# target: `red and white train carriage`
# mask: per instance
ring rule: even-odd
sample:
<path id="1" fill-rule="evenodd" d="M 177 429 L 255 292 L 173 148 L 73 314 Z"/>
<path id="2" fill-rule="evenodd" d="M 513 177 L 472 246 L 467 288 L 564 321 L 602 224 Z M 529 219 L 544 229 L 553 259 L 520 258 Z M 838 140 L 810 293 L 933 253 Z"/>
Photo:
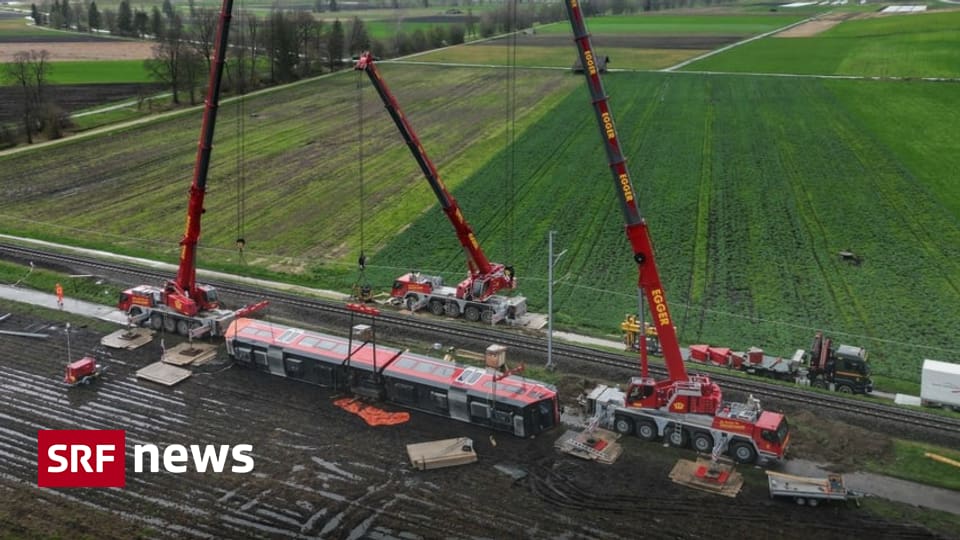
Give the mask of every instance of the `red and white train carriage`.
<path id="1" fill-rule="evenodd" d="M 228 353 L 239 364 L 280 376 L 322 386 L 353 391 L 365 395 L 373 395 L 401 406 L 488 427 L 523 437 L 533 436 L 558 426 L 560 413 L 557 391 L 552 385 L 521 377 L 505 375 L 495 370 L 466 366 L 410 352 L 253 319 L 239 318 L 231 323 L 225 335 Z"/>

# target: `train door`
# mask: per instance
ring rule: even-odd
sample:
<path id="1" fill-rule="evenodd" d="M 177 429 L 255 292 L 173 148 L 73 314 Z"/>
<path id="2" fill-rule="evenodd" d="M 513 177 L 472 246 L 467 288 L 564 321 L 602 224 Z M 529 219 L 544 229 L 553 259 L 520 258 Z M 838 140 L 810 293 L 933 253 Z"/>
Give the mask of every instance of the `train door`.
<path id="1" fill-rule="evenodd" d="M 277 376 L 286 377 L 286 372 L 283 360 L 283 349 L 279 347 L 270 345 L 267 352 L 268 368 L 270 373 Z"/>
<path id="2" fill-rule="evenodd" d="M 447 397 L 449 405 L 449 413 L 452 418 L 470 423 L 470 415 L 466 390 L 454 387 L 451 387 L 448 392 Z"/>

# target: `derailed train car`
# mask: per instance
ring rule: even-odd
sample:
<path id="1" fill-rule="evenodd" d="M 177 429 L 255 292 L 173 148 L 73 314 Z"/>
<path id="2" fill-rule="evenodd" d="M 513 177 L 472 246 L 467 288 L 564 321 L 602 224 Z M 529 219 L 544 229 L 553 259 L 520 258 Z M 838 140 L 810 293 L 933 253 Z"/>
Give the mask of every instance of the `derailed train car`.
<path id="1" fill-rule="evenodd" d="M 350 391 L 367 396 L 376 397 L 404 407 L 484 426 L 521 437 L 530 437 L 551 429 L 559 424 L 559 401 L 555 387 L 535 380 L 506 375 L 494 370 L 468 366 L 383 346 L 247 318 L 239 318 L 231 323 L 225 335 L 228 353 L 238 364 L 275 375 L 326 387 Z"/>

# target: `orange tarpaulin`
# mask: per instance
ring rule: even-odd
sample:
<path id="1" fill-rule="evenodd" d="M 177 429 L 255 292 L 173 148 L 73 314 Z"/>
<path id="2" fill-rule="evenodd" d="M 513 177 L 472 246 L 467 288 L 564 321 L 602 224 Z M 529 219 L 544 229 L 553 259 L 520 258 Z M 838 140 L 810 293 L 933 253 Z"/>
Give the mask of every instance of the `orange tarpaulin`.
<path id="1" fill-rule="evenodd" d="M 373 426 L 394 425 L 407 422 L 410 418 L 410 414 L 406 412 L 388 412 L 372 405 L 366 404 L 354 398 L 346 397 L 334 401 L 335 405 L 349 412 L 360 416 L 367 424 Z"/>

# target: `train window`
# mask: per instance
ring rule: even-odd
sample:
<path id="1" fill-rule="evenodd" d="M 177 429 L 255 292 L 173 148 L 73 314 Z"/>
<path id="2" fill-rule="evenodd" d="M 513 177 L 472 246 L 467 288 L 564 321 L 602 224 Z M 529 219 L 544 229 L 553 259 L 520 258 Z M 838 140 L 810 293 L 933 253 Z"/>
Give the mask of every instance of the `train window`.
<path id="1" fill-rule="evenodd" d="M 333 350 L 337 345 L 337 343 L 330 341 L 320 341 L 314 347 L 327 350 Z"/>
<path id="2" fill-rule="evenodd" d="M 412 403 L 416 403 L 417 397 L 416 392 L 416 388 L 412 385 L 398 382 L 393 385 L 396 392 L 396 398 L 401 401 Z"/>
<path id="3" fill-rule="evenodd" d="M 303 361 L 299 359 L 291 358 L 287 358 L 285 361 L 285 368 L 287 373 L 291 375 L 301 375 L 303 370 Z"/>
<path id="4" fill-rule="evenodd" d="M 493 422 L 497 424 L 508 425 L 512 425 L 513 421 L 513 417 L 510 412 L 498 410 L 494 410 L 492 418 Z"/>
<path id="5" fill-rule="evenodd" d="M 299 343 L 300 345 L 308 347 L 315 347 L 319 341 L 317 338 L 308 336 L 302 339 Z"/>
<path id="6" fill-rule="evenodd" d="M 442 410 L 447 410 L 448 407 L 447 394 L 435 391 L 431 391 L 429 395 L 432 403 L 438 408 Z"/>
<path id="7" fill-rule="evenodd" d="M 267 357 L 265 352 L 260 350 L 254 350 L 253 352 L 254 362 L 258 365 L 263 366 L 267 366 Z"/>
<path id="8" fill-rule="evenodd" d="M 434 372 L 435 375 L 446 378 L 452 376 L 455 371 L 455 369 L 451 367 L 445 366 L 440 366 Z"/>
<path id="9" fill-rule="evenodd" d="M 547 396 L 548 395 L 541 390 L 537 388 L 534 388 L 529 391 L 527 395 L 532 398 L 535 399 L 539 399 Z"/>
<path id="10" fill-rule="evenodd" d="M 395 364 L 398 368 L 405 369 L 411 369 L 418 363 L 414 360 L 409 358 L 400 358 Z"/>
<path id="11" fill-rule="evenodd" d="M 418 372 L 425 373 L 433 373 L 436 366 L 430 363 L 426 362 L 418 362 L 414 369 Z"/>
<path id="12" fill-rule="evenodd" d="M 491 381 L 487 381 L 486 381 L 483 386 L 492 390 L 495 384 L 497 389 L 503 392 L 510 392 L 520 394 L 522 394 L 524 390 L 522 387 L 501 383 L 503 382 L 494 383 Z"/>
<path id="13" fill-rule="evenodd" d="M 251 326 L 248 326 L 243 328 L 240 332 L 241 335 L 246 335 L 257 336 L 260 330 L 256 328 Z"/>
<path id="14" fill-rule="evenodd" d="M 302 335 L 303 331 L 299 329 L 291 328 L 283 332 L 276 340 L 282 343 L 291 343 L 297 336 Z"/>
<path id="15" fill-rule="evenodd" d="M 473 368 L 466 368 L 460 375 L 456 381 L 466 385 L 471 385 L 475 383 L 480 379 L 484 372 Z"/>
<path id="16" fill-rule="evenodd" d="M 241 347 L 237 346 L 239 347 L 235 347 L 235 358 L 240 361 L 246 362 L 250 362 L 251 358 L 251 349 L 246 347 Z"/>
<path id="17" fill-rule="evenodd" d="M 483 403 L 475 402 L 470 402 L 470 410 L 471 416 L 478 418 L 489 418 L 489 406 Z"/>

